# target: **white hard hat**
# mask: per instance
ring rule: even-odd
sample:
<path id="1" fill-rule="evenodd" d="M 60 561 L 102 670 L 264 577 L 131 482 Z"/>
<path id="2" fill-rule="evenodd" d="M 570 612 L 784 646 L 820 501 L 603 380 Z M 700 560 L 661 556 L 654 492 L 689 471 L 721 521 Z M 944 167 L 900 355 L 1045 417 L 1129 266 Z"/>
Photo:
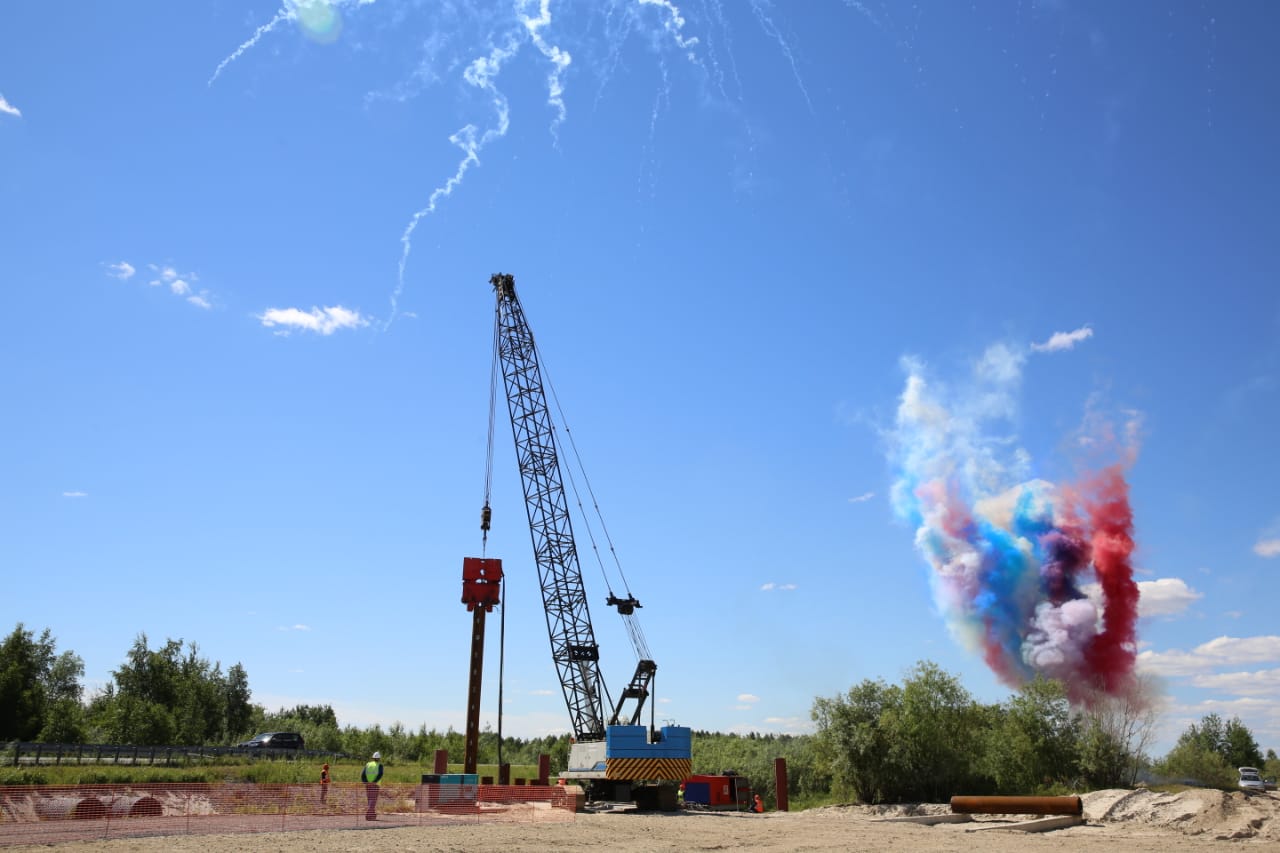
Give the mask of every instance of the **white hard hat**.
<path id="1" fill-rule="evenodd" d="M 373 754 L 372 758 L 375 759 L 380 760 L 382 756 L 381 755 L 380 751 L 375 751 Z"/>

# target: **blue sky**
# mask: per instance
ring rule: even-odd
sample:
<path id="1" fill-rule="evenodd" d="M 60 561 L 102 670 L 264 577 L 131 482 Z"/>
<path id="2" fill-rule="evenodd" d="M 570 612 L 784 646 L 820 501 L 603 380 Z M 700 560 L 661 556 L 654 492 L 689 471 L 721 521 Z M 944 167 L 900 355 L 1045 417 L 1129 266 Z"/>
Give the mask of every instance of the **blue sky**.
<path id="1" fill-rule="evenodd" d="M 1280 747 L 1279 495 L 1274 430 L 1280 419 L 1280 221 L 1277 217 L 1280 64 L 1271 45 L 1280 14 L 1271 4 L 935 3 L 615 0 L 611 2 L 239 1 L 8 6 L 0 15 L 0 293 L 11 326 L 0 341 L 1 624 L 45 629 L 85 659 L 89 686 L 105 683 L 137 634 L 194 641 L 209 659 L 245 665 L 258 703 L 332 703 L 342 722 L 463 727 L 470 618 L 459 601 L 461 558 L 479 554 L 494 272 L 512 272 L 660 665 L 658 718 L 721 731 L 808 731 L 811 701 L 932 658 L 986 702 L 1009 695 L 979 659 L 955 643 L 931 598 L 928 566 L 889 503 L 893 421 L 910 364 L 958 390 L 993 346 L 1020 358 L 1021 378 L 1000 427 L 1040 479 L 1068 478 L 1080 460 L 1071 438 L 1100 409 L 1142 425 L 1129 471 L 1142 599 L 1139 668 L 1160 678 L 1169 696 L 1158 750 L 1205 712 L 1241 717 L 1265 747 Z M 509 430 L 499 422 L 489 554 L 508 567 L 505 731 L 526 736 L 567 729 L 550 658 Z M 616 692 L 635 665 L 593 560 L 583 562 L 607 680 Z M 497 631 L 491 632 L 486 721 L 496 716 Z"/>

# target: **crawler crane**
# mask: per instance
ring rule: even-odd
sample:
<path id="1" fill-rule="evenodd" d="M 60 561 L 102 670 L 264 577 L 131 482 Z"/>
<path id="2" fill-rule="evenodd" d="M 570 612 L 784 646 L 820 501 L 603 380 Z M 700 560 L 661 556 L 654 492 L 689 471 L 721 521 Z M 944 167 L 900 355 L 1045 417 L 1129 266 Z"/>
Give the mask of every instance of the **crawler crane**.
<path id="1" fill-rule="evenodd" d="M 635 615 L 640 603 L 628 590 L 623 598 L 610 593 L 605 604 L 618 609 L 638 658 L 637 668 L 615 704 L 605 688 L 562 477 L 555 433 L 541 374 L 537 348 L 515 289 L 514 276 L 498 273 L 490 278 L 496 298 L 494 364 L 500 364 L 541 590 L 552 655 L 570 717 L 573 737 L 567 770 L 561 776 L 563 780 L 584 786 L 590 801 L 634 802 L 643 809 L 675 809 L 677 784 L 691 773 L 691 733 L 688 727 L 669 725 L 656 728 L 651 717 L 648 727 L 640 721 L 657 669 Z M 491 513 L 486 502 L 482 517 L 486 530 Z M 495 387 L 499 370 L 492 370 Z"/>

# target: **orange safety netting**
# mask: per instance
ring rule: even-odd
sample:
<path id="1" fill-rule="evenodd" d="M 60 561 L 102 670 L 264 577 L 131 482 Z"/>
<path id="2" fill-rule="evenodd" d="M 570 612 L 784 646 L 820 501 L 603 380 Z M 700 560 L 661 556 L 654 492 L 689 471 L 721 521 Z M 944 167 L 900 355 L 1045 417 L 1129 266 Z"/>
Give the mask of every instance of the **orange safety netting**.
<path id="1" fill-rule="evenodd" d="M 341 829 L 364 824 L 369 818 L 370 791 L 364 784 L 265 784 L 243 783 L 188 784 L 153 783 L 130 785 L 16 786 L 0 787 L 0 845 L 34 844 L 128 836 Z M 561 822 L 574 820 L 574 796 L 563 786 L 520 786 L 383 783 L 373 792 L 374 820 L 390 826 L 420 826 L 474 822 Z"/>

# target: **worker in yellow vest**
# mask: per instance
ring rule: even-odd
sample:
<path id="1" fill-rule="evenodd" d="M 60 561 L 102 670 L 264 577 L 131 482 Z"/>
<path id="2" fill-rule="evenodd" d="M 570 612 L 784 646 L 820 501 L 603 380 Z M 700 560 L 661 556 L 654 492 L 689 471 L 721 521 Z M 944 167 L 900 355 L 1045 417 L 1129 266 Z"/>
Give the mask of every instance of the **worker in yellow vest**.
<path id="1" fill-rule="evenodd" d="M 366 763 L 361 775 L 361 781 L 366 785 L 367 803 L 366 819 L 371 821 L 376 820 L 376 808 L 379 792 L 379 783 L 383 775 L 383 769 L 380 752 L 375 751 L 370 761 Z"/>

